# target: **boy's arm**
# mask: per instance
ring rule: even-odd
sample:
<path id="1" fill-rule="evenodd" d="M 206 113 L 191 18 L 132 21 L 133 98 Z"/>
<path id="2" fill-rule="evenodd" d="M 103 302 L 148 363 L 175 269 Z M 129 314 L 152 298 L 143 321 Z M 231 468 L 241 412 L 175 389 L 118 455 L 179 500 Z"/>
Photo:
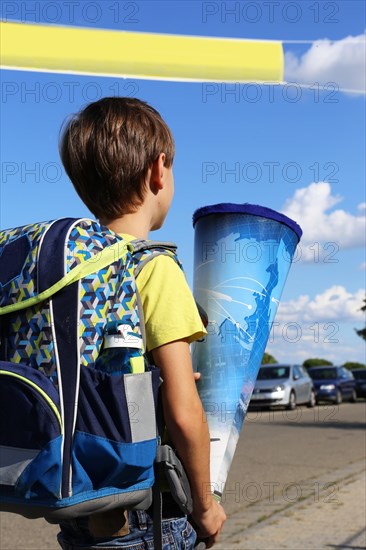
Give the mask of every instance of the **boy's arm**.
<path id="1" fill-rule="evenodd" d="M 198 536 L 205 538 L 209 538 L 208 547 L 216 542 L 226 517 L 224 510 L 211 496 L 210 483 L 210 438 L 207 423 L 202 405 L 196 387 L 192 367 L 189 345 L 186 340 L 179 340 L 161 346 L 152 350 L 152 355 L 155 363 L 161 370 L 162 377 L 164 381 L 162 385 L 162 397 L 165 420 L 170 437 L 183 463 L 190 482 L 193 500 L 193 510 L 192 517 L 198 528 Z"/>

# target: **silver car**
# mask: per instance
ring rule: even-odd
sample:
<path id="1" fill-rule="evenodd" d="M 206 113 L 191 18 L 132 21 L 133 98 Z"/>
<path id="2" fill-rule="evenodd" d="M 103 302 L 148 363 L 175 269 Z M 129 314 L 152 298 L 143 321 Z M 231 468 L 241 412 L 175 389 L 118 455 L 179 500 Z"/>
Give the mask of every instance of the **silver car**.
<path id="1" fill-rule="evenodd" d="M 284 406 L 290 410 L 294 410 L 297 404 L 305 404 L 310 407 L 314 407 L 316 403 L 316 399 L 315 392 L 312 380 L 303 367 L 299 365 L 279 364 L 261 365 L 251 399 L 250 406 Z"/>

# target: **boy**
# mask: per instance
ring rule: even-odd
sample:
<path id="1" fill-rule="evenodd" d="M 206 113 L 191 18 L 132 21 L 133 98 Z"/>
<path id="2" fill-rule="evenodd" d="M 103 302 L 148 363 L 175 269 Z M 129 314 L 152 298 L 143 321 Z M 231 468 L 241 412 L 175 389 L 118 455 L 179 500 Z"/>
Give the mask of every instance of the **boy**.
<path id="1" fill-rule="evenodd" d="M 160 228 L 163 224 L 174 194 L 172 167 L 174 155 L 174 142 L 170 131 L 158 112 L 146 103 L 136 99 L 115 97 L 102 99 L 89 105 L 68 123 L 61 138 L 60 153 L 66 171 L 80 197 L 92 213 L 105 225 L 128 240 L 136 238 L 148 239 L 149 232 Z M 193 504 L 192 518 L 200 538 L 206 538 L 208 548 L 216 542 L 226 517 L 222 507 L 209 495 L 209 455 L 210 439 L 202 405 L 197 392 L 190 357 L 189 344 L 205 334 L 191 293 L 181 270 L 170 256 L 159 256 L 148 263 L 139 274 L 137 282 L 145 317 L 147 350 L 158 367 L 164 381 L 161 388 L 165 422 L 171 439 L 184 465 L 191 485 Z M 60 545 L 66 550 L 81 548 L 130 548 L 136 550 L 153 547 L 151 511 L 125 513 L 122 509 L 61 524 Z M 193 548 L 196 534 L 169 495 L 163 494 L 163 548 Z"/>

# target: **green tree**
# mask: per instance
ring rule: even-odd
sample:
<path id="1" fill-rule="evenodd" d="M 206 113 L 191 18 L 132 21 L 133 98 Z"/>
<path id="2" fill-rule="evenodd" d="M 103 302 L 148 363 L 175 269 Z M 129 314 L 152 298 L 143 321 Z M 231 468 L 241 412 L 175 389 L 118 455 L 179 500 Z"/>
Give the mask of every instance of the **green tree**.
<path id="1" fill-rule="evenodd" d="M 343 368 L 344 367 L 348 369 L 365 368 L 366 368 L 366 364 L 361 363 L 357 362 L 347 362 L 343 364 Z"/>
<path id="2" fill-rule="evenodd" d="M 366 325 L 364 328 L 359 330 L 355 329 L 357 334 L 362 338 L 365 340 L 366 340 Z M 365 304 L 359 309 L 362 311 L 366 311 L 366 297 L 364 300 Z"/>
<path id="3" fill-rule="evenodd" d="M 309 358 L 303 362 L 303 366 L 307 368 L 316 366 L 320 366 L 333 365 L 333 363 L 327 360 L 319 358 Z"/>
<path id="4" fill-rule="evenodd" d="M 263 356 L 261 364 L 274 364 L 279 362 L 271 355 L 266 352 L 265 352 Z"/>

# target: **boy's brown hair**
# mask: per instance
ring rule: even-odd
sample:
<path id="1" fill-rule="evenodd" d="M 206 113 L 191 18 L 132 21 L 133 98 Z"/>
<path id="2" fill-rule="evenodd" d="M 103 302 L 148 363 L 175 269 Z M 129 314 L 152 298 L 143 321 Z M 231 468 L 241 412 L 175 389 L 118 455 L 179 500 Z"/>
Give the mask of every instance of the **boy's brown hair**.
<path id="1" fill-rule="evenodd" d="M 166 154 L 165 164 L 168 168 L 172 165 L 175 151 L 173 137 L 168 127 L 158 112 L 145 102 L 135 98 L 115 97 L 108 97 L 90 104 L 67 122 L 60 139 L 60 155 L 65 169 L 79 196 L 89 209 L 98 219 L 113 220 L 124 214 L 132 212 L 143 202 L 147 172 L 161 152 Z"/>

